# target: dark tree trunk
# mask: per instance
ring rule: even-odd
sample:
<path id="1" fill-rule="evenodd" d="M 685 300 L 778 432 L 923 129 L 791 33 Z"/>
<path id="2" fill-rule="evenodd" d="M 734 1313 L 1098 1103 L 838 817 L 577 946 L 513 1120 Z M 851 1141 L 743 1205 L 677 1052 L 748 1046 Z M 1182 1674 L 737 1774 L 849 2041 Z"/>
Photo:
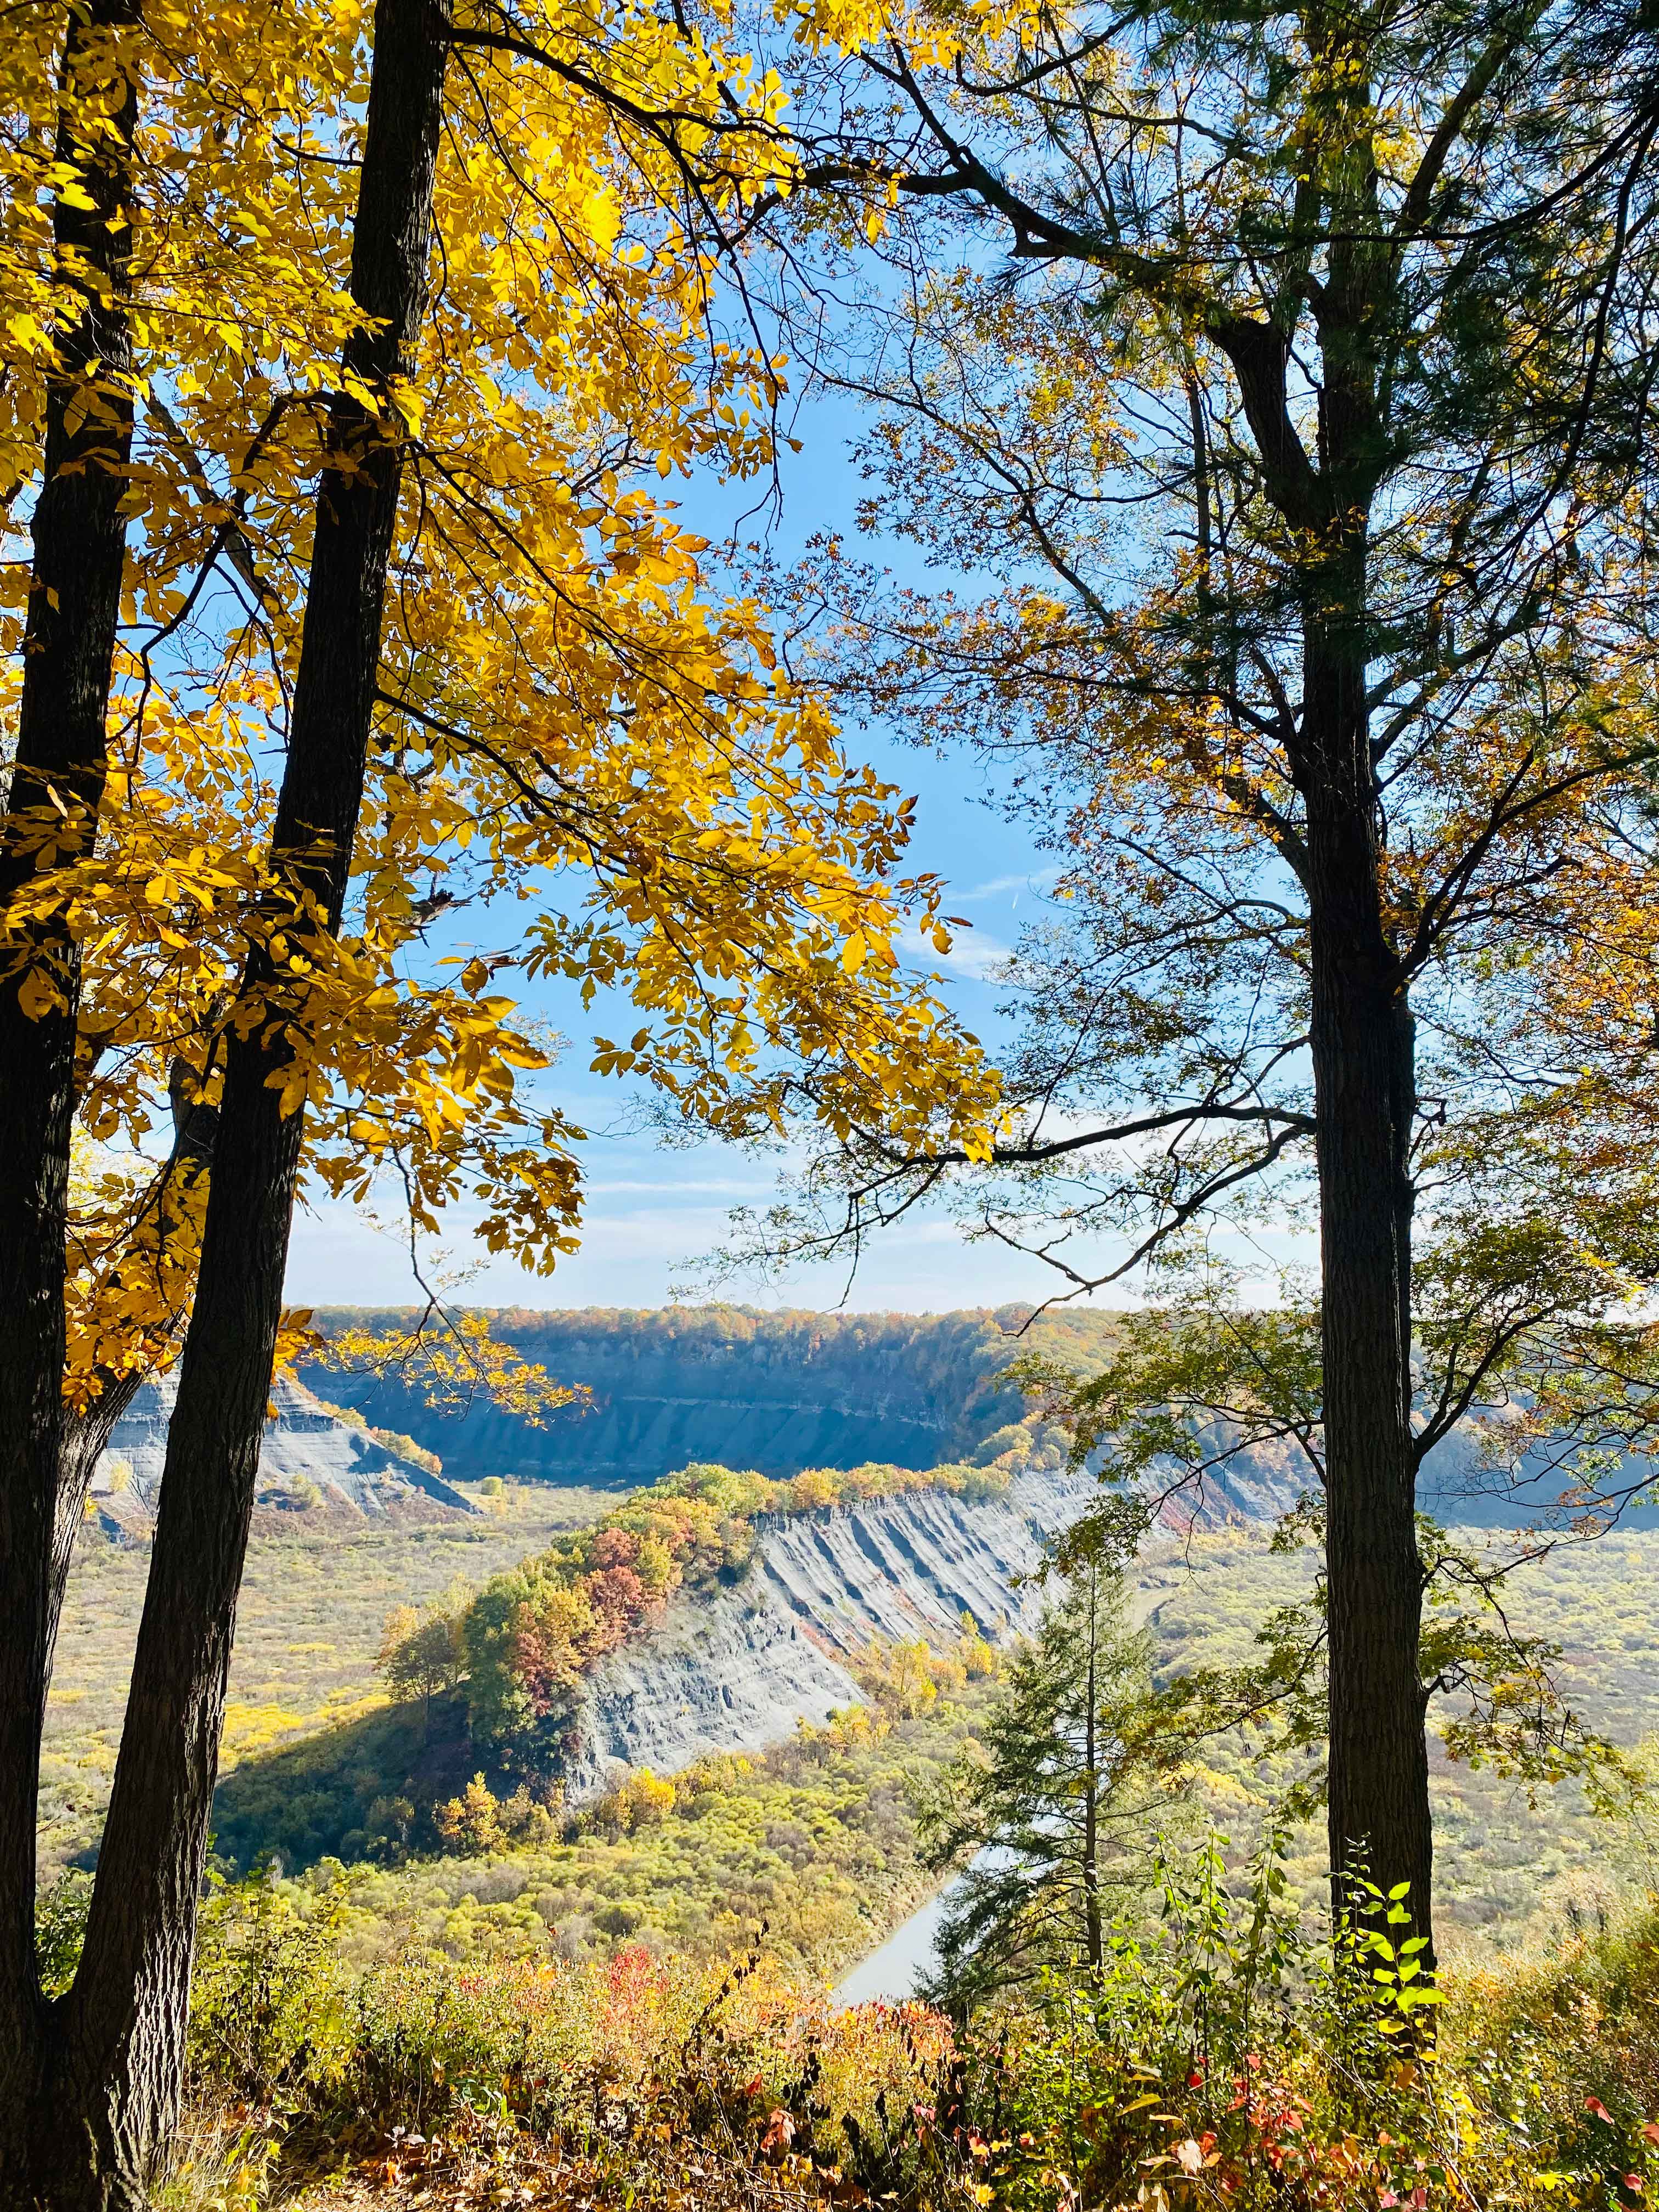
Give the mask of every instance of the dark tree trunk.
<path id="1" fill-rule="evenodd" d="M 94 0 L 67 11 L 56 158 L 78 170 L 90 207 L 74 208 L 60 195 L 52 218 L 59 264 L 82 304 L 59 338 L 59 362 L 48 381 L 40 491 L 35 509 L 16 756 L 0 838 L 0 908 L 12 908 L 42 866 L 82 858 L 92 847 L 106 781 L 107 714 L 126 541 L 122 502 L 131 446 L 131 340 L 125 309 L 131 144 L 137 96 L 123 40 L 132 17 L 127 6 Z M 49 1659 L 64 1347 L 64 1249 L 80 975 L 78 956 L 60 919 L 48 915 L 16 927 L 0 991 L 0 2191 L 7 2187 L 40 2077 L 43 2016 L 34 1965 L 35 1842 L 40 1724 Z M 82 125 L 94 109 L 113 126 L 89 139 Z"/>
<path id="2" fill-rule="evenodd" d="M 1365 707 L 1363 537 L 1321 580 L 1320 611 L 1308 625 L 1304 665 L 1305 784 L 1311 965 L 1311 1052 L 1316 1085 L 1322 1255 L 1329 1693 L 1329 1850 L 1338 1908 L 1352 1876 L 1362 1871 L 1384 1891 L 1407 1881 L 1413 1934 L 1431 1936 L 1432 1842 L 1419 1651 L 1423 1582 L 1414 1518 L 1415 1457 L 1411 1425 L 1411 1199 L 1408 1156 L 1413 1106 L 1409 1006 L 1382 912 L 1380 830 Z"/>
<path id="3" fill-rule="evenodd" d="M 58 1481 L 47 1602 L 45 1674 L 49 1686 L 67 1579 L 98 1460 L 106 1447 L 112 1431 L 147 1376 L 136 1370 L 119 1377 L 108 1376 L 99 1396 L 80 1414 L 65 1410 L 60 1433 Z"/>
<path id="4" fill-rule="evenodd" d="M 1306 806 L 1313 1060 L 1321 1218 L 1329 1701 L 1328 1841 L 1338 1916 L 1360 1872 L 1385 1893 L 1405 1882 L 1411 1926 L 1389 1931 L 1430 1939 L 1422 1963 L 1432 1966 L 1432 1828 L 1419 1662 L 1423 1580 L 1416 1536 L 1413 1403 L 1410 1148 L 1415 1101 L 1407 988 L 1382 909 L 1383 830 L 1368 713 L 1370 511 L 1389 459 L 1378 402 L 1380 355 L 1398 314 L 1397 271 L 1381 246 L 1375 172 L 1365 140 L 1356 138 L 1333 198 L 1349 215 L 1352 236 L 1334 241 L 1319 314 L 1323 382 L 1319 407 L 1320 519 L 1304 541 L 1303 787 Z M 1350 17 L 1334 14 L 1320 26 L 1336 67 L 1347 64 L 1356 114 L 1365 112 L 1363 63 Z"/>
<path id="5" fill-rule="evenodd" d="M 1380 237 L 1376 174 L 1364 135 L 1357 132 L 1330 186 L 1347 235 L 1334 239 L 1317 307 L 1321 371 L 1316 466 L 1305 450 L 1288 406 L 1289 337 L 1271 322 L 1224 322 L 1216 333 L 1232 362 L 1262 463 L 1264 488 L 1295 537 L 1303 619 L 1303 710 L 1290 751 L 1307 819 L 1304 857 L 1311 968 L 1310 1049 L 1315 1084 L 1321 1237 L 1329 1696 L 1329 1844 L 1336 1910 L 1359 1868 L 1384 1891 L 1408 1882 L 1412 1934 L 1431 1937 L 1432 1840 L 1419 1655 L 1423 1583 L 1414 1520 L 1416 1458 L 1412 1431 L 1411 1132 L 1415 1107 L 1410 1007 L 1382 907 L 1383 833 L 1368 710 L 1370 511 L 1389 465 L 1388 434 L 1378 408 L 1379 358 L 1398 313 L 1395 273 Z M 1363 61 L 1351 16 L 1313 17 L 1310 42 L 1324 49 L 1357 117 L 1368 112 Z"/>
<path id="6" fill-rule="evenodd" d="M 196 1297 L 182 1358 L 134 1676 L 81 1967 L 63 2012 L 43 2127 L 42 2198 L 64 2210 L 137 2204 L 177 2113 L 191 1962 L 234 1620 L 271 1373 L 304 1113 L 284 1114 L 270 1079 L 303 1043 L 305 992 L 256 953 L 244 976 L 241 1006 L 258 1023 L 230 1035 Z M 284 781 L 271 848 L 276 871 L 337 927 L 362 798 L 402 465 L 402 436 L 392 420 L 337 395 L 331 425 L 340 461 L 322 479 Z M 428 0 L 378 0 L 367 134 L 351 264 L 354 298 L 381 326 L 349 347 L 346 366 L 373 388 L 410 367 L 423 301 L 445 54 L 441 18 Z"/>

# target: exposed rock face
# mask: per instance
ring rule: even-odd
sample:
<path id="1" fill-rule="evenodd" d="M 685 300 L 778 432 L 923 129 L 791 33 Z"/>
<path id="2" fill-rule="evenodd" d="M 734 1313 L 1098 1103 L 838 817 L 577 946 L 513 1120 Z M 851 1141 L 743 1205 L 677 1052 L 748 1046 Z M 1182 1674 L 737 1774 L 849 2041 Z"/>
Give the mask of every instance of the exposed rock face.
<path id="1" fill-rule="evenodd" d="M 1006 1496 L 975 1504 L 940 1489 L 921 1489 L 896 1497 L 778 1521 L 762 1535 L 755 1575 L 771 1602 L 807 1626 L 817 1638 L 836 1651 L 851 1655 L 877 1635 L 889 1639 L 955 1638 L 965 1612 L 993 1635 L 1012 1632 L 1031 1618 L 1039 1602 L 1036 1591 L 1015 1588 L 1016 1580 L 1037 1566 L 1045 1540 L 1079 1516 L 1097 1492 L 1091 1478 L 1056 1473 L 1019 1475 Z"/>
<path id="2" fill-rule="evenodd" d="M 390 1376 L 362 1406 L 369 1418 L 413 1437 L 469 1479 L 487 1475 L 630 1487 L 690 1462 L 709 1461 L 784 1476 L 810 1467 L 850 1468 L 869 1461 L 924 1469 L 970 1456 L 981 1440 L 1026 1410 L 1019 1393 L 997 1379 L 1012 1356 L 1033 1346 L 1017 1334 L 1029 1309 L 977 1310 L 945 1315 L 770 1313 L 716 1306 L 641 1311 L 601 1310 L 491 1314 L 492 1329 L 561 1379 L 586 1385 L 592 1394 L 590 1409 L 556 1412 L 542 1428 L 480 1400 L 463 1416 L 434 1413 Z M 325 1332 L 359 1319 L 387 1328 L 398 1316 L 321 1308 L 314 1317 Z M 1088 1317 L 1103 1344 L 1110 1317 Z"/>
<path id="3" fill-rule="evenodd" d="M 659 1774 L 673 1774 L 709 1752 L 754 1750 L 786 1740 L 802 1719 L 820 1726 L 833 1711 L 858 1703 L 861 1694 L 850 1674 L 752 1573 L 741 1588 L 678 1603 L 650 1639 L 613 1653 L 590 1680 L 576 1747 L 565 1771 L 565 1789 L 573 1803 L 602 1794 L 631 1766 L 647 1765 Z"/>
<path id="4" fill-rule="evenodd" d="M 1029 1626 L 1042 1600 L 1039 1589 L 1017 1585 L 1037 1565 L 1048 1540 L 1078 1519 L 1100 1492 L 1091 1476 L 1060 1472 L 1024 1472 L 1002 1496 L 975 1503 L 934 1487 L 763 1524 L 754 1566 L 737 1589 L 682 1598 L 648 1639 L 610 1656 L 591 1677 L 566 1787 L 574 1802 L 602 1793 L 630 1765 L 670 1774 L 711 1751 L 754 1750 L 786 1739 L 801 1719 L 820 1726 L 831 1710 L 856 1702 L 860 1693 L 843 1662 L 873 1638 L 952 1639 L 968 1612 L 985 1632 L 1003 1637 Z M 1283 1470 L 1250 1460 L 1237 1465 L 1212 1492 L 1210 1519 L 1268 1518 L 1292 1504 L 1296 1492 Z"/>
<path id="5" fill-rule="evenodd" d="M 754 1750 L 786 1739 L 801 1719 L 819 1726 L 834 1709 L 859 1702 L 860 1692 L 842 1661 L 874 1638 L 954 1638 L 966 1610 L 988 1630 L 1004 1634 L 1030 1614 L 1035 1594 L 1014 1589 L 1012 1579 L 1036 1565 L 1045 1538 L 1075 1516 L 1095 1486 L 1087 1477 L 1019 1476 L 1006 1496 L 977 1504 L 930 1488 L 763 1524 L 754 1565 L 738 1589 L 682 1597 L 648 1639 L 610 1656 L 591 1677 L 566 1787 L 574 1802 L 602 1792 L 630 1765 L 672 1774 L 709 1751 Z"/>
<path id="6" fill-rule="evenodd" d="M 308 1482 L 326 1498 L 371 1515 L 384 1514 L 395 1500 L 421 1495 L 461 1512 L 477 1512 L 476 1503 L 450 1484 L 325 1408 L 307 1388 L 285 1377 L 272 1385 L 275 1415 L 265 1425 L 256 1493 L 263 1503 L 279 1504 L 305 1496 L 301 1486 Z M 123 1534 L 131 1517 L 152 1518 L 165 1463 L 167 1429 L 177 1391 L 176 1379 L 169 1375 L 140 1387 L 94 1473 L 93 1494 L 101 1523 Z"/>

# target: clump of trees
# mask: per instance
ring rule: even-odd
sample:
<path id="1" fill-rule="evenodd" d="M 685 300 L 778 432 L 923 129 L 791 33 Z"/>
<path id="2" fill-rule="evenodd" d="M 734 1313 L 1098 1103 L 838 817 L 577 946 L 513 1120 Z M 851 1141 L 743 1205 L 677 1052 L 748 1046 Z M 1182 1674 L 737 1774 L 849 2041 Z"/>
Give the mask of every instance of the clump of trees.
<path id="1" fill-rule="evenodd" d="M 447 1694 L 464 1677 L 465 1661 L 463 1621 L 472 1593 L 465 1584 L 457 1583 L 437 1605 L 423 1610 L 404 1604 L 393 1608 L 386 1620 L 376 1666 L 394 1699 L 421 1701 L 423 1727 L 429 1732 L 432 1698 Z"/>
<path id="2" fill-rule="evenodd" d="M 461 1793 L 433 1808 L 433 1824 L 439 1838 L 448 1849 L 462 1856 L 481 1856 L 513 1848 L 534 1849 L 553 1841 L 557 1831 L 556 1802 L 537 1797 L 521 1784 L 504 1802 L 490 1790 L 482 1771 L 476 1773 Z"/>
<path id="3" fill-rule="evenodd" d="M 370 13 L 27 0 L 0 54 L 0 453 L 7 544 L 0 615 L 10 760 L 0 839 L 0 2191 L 57 2208 L 140 2203 L 177 2110 L 195 1922 L 260 1435 L 273 1366 L 307 1341 L 281 1299 L 293 1205 L 309 1184 L 361 1200 L 382 1180 L 418 1242 L 465 1195 L 487 1246 L 544 1273 L 578 1234 L 580 1133 L 536 1090 L 550 1053 L 506 986 L 543 979 L 584 1010 L 603 989 L 635 1001 L 632 1036 L 592 1039 L 596 1066 L 659 1085 L 686 1117 L 732 1133 L 784 1128 L 799 1110 L 974 1133 L 994 1111 L 995 1079 L 897 959 L 905 918 L 939 930 L 939 887 L 900 873 L 909 820 L 901 795 L 846 760 L 823 710 L 786 681 L 757 607 L 709 588 L 699 546 L 652 495 L 678 469 L 741 477 L 767 465 L 779 365 L 718 319 L 719 227 L 780 185 L 775 88 L 723 42 L 665 17 L 384 0 Z M 125 1732 L 82 1955 L 70 1989 L 48 2004 L 36 1966 L 34 1843 L 40 1723 L 68 1558 L 104 1427 L 137 1376 L 176 1360 L 179 1379 Z M 498 902 L 526 921 L 514 942 L 445 964 L 455 910 Z M 115 1156 L 71 1186 L 72 1148 L 87 1140 Z"/>

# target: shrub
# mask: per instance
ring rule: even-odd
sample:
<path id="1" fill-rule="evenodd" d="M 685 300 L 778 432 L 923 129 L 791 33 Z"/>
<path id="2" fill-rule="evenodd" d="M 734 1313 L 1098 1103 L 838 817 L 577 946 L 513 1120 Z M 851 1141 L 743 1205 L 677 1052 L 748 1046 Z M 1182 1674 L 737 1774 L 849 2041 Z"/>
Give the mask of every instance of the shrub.
<path id="1" fill-rule="evenodd" d="M 994 1651 L 970 1625 L 954 1646 L 935 1653 L 926 1639 L 891 1642 L 874 1638 L 850 1663 L 860 1687 L 886 1712 L 914 1719 L 931 1711 L 942 1694 L 949 1698 L 959 1694 L 970 1679 L 981 1680 L 995 1674 L 998 1663 Z"/>
<path id="2" fill-rule="evenodd" d="M 501 1820 L 501 1805 L 486 1784 L 483 1772 L 476 1773 L 463 1794 L 434 1808 L 434 1821 L 439 1834 L 451 1847 L 465 1855 L 477 1856 L 501 1848 L 507 1839 Z"/>
<path id="3" fill-rule="evenodd" d="M 202 1914 L 192 1990 L 191 2034 L 193 2071 L 246 2100 L 290 2112 L 307 2101 L 319 2084 L 337 2079 L 349 2064 L 352 2040 L 351 1978 L 340 1961 L 337 1937 L 347 1888 L 337 1883 L 301 1899 L 272 1881 L 258 1878 L 216 1893 Z"/>
<path id="4" fill-rule="evenodd" d="M 599 1833 L 617 1838 L 659 1825 L 672 1812 L 683 1791 L 688 1801 L 710 1787 L 706 1771 L 701 1775 L 694 1769 L 682 1778 L 678 1789 L 673 1781 L 656 1777 L 647 1765 L 634 1770 L 592 1806 L 588 1818 Z M 637 1917 L 626 1932 L 639 1924 Z"/>
<path id="5" fill-rule="evenodd" d="M 557 1835 L 556 1793 L 553 1803 L 537 1797 L 521 1784 L 501 1806 L 499 1818 L 505 1837 L 516 1847 L 526 1850 L 545 1848 Z"/>
<path id="6" fill-rule="evenodd" d="M 245 2131 L 240 2172 L 284 2194 L 291 2177 L 275 2152 L 290 2147 L 296 2175 L 348 2140 L 378 2180 L 388 2179 L 387 2146 L 406 2180 L 423 2161 L 480 2154 L 477 2171 L 503 2199 L 514 2174 L 557 2176 L 561 2185 L 535 2201 L 774 2209 L 878 2198 L 889 2212 L 973 2212 L 970 2159 L 934 2119 L 933 2100 L 951 2063 L 951 2032 L 940 2018 L 915 2005 L 838 2014 L 820 1993 L 792 1984 L 756 1951 L 734 1964 L 696 1968 L 627 1943 L 601 1966 L 527 1960 L 463 1969 L 413 1950 L 365 1977 L 344 1976 L 332 1954 L 327 1899 L 310 1922 L 258 1884 L 209 1906 L 191 2038 L 192 2086 L 199 2106 L 234 2097 Z M 629 1909 L 617 1905 L 607 1915 L 623 1933 Z"/>
<path id="7" fill-rule="evenodd" d="M 50 1998 L 62 1995 L 70 1987 L 80 1957 L 92 1888 L 91 1876 L 79 1869 L 70 1869 L 38 1897 L 35 1918 L 37 1966 L 43 1994 Z"/>
<path id="8" fill-rule="evenodd" d="M 365 1816 L 362 1847 L 362 1855 L 393 1864 L 401 1861 L 409 1851 L 417 1815 L 413 1802 L 404 1796 L 383 1796 L 373 1800 Z"/>

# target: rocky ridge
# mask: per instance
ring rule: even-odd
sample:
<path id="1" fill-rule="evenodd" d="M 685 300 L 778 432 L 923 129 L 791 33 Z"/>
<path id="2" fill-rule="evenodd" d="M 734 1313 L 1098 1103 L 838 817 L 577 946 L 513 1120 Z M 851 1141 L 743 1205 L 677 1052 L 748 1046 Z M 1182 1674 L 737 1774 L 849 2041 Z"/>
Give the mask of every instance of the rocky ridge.
<path id="1" fill-rule="evenodd" d="M 399 1503 L 420 1498 L 465 1514 L 480 1510 L 475 1502 L 441 1476 L 371 1434 L 367 1425 L 339 1415 L 292 1378 L 280 1378 L 271 1387 L 272 1417 L 266 1424 L 257 1481 L 256 1503 L 281 1510 L 324 1500 L 370 1516 L 384 1515 Z M 92 1504 L 105 1532 L 118 1540 L 135 1538 L 153 1521 L 165 1460 L 168 1425 L 177 1392 L 176 1377 L 167 1376 L 143 1383 L 114 1430 L 93 1476 Z"/>
<path id="2" fill-rule="evenodd" d="M 687 1463 L 712 1461 L 783 1477 L 812 1467 L 850 1468 L 871 1460 L 922 1469 L 968 1458 L 988 1434 L 1025 1413 L 1022 1397 L 1001 1376 L 1014 1354 L 1049 1342 L 1021 1335 L 1030 1309 L 971 1310 L 949 1315 L 780 1313 L 715 1305 L 654 1310 L 492 1310 L 491 1331 L 561 1379 L 582 1384 L 592 1394 L 586 1404 L 556 1412 L 541 1426 L 479 1398 L 464 1415 L 434 1411 L 395 1375 L 380 1379 L 358 1401 L 371 1419 L 411 1436 L 465 1474 L 630 1488 Z M 413 1322 L 412 1314 L 320 1307 L 313 1318 L 325 1336 L 352 1324 L 386 1329 Z M 1109 1336 L 1109 1317 L 1094 1316 L 1075 1325 L 1088 1335 L 1078 1360 L 1091 1364 Z M 326 1368 L 305 1374 L 327 1395 Z"/>
<path id="3" fill-rule="evenodd" d="M 755 1751 L 787 1738 L 802 1721 L 816 1726 L 861 1696 L 847 1662 L 873 1638 L 948 1640 L 959 1633 L 964 1613 L 999 1639 L 1030 1626 L 1042 1593 L 1026 1582 L 1050 1538 L 1078 1519 L 1100 1492 L 1092 1476 L 1054 1468 L 1026 1468 L 1000 1496 L 974 1501 L 938 1486 L 761 1522 L 755 1564 L 736 1588 L 681 1596 L 649 1638 L 611 1654 L 590 1676 L 564 1782 L 572 1802 L 600 1795 L 634 1765 L 670 1775 L 709 1753 Z M 1202 1517 L 1213 1522 L 1274 1518 L 1296 1493 L 1286 1471 L 1243 1455 L 1212 1488 Z"/>

